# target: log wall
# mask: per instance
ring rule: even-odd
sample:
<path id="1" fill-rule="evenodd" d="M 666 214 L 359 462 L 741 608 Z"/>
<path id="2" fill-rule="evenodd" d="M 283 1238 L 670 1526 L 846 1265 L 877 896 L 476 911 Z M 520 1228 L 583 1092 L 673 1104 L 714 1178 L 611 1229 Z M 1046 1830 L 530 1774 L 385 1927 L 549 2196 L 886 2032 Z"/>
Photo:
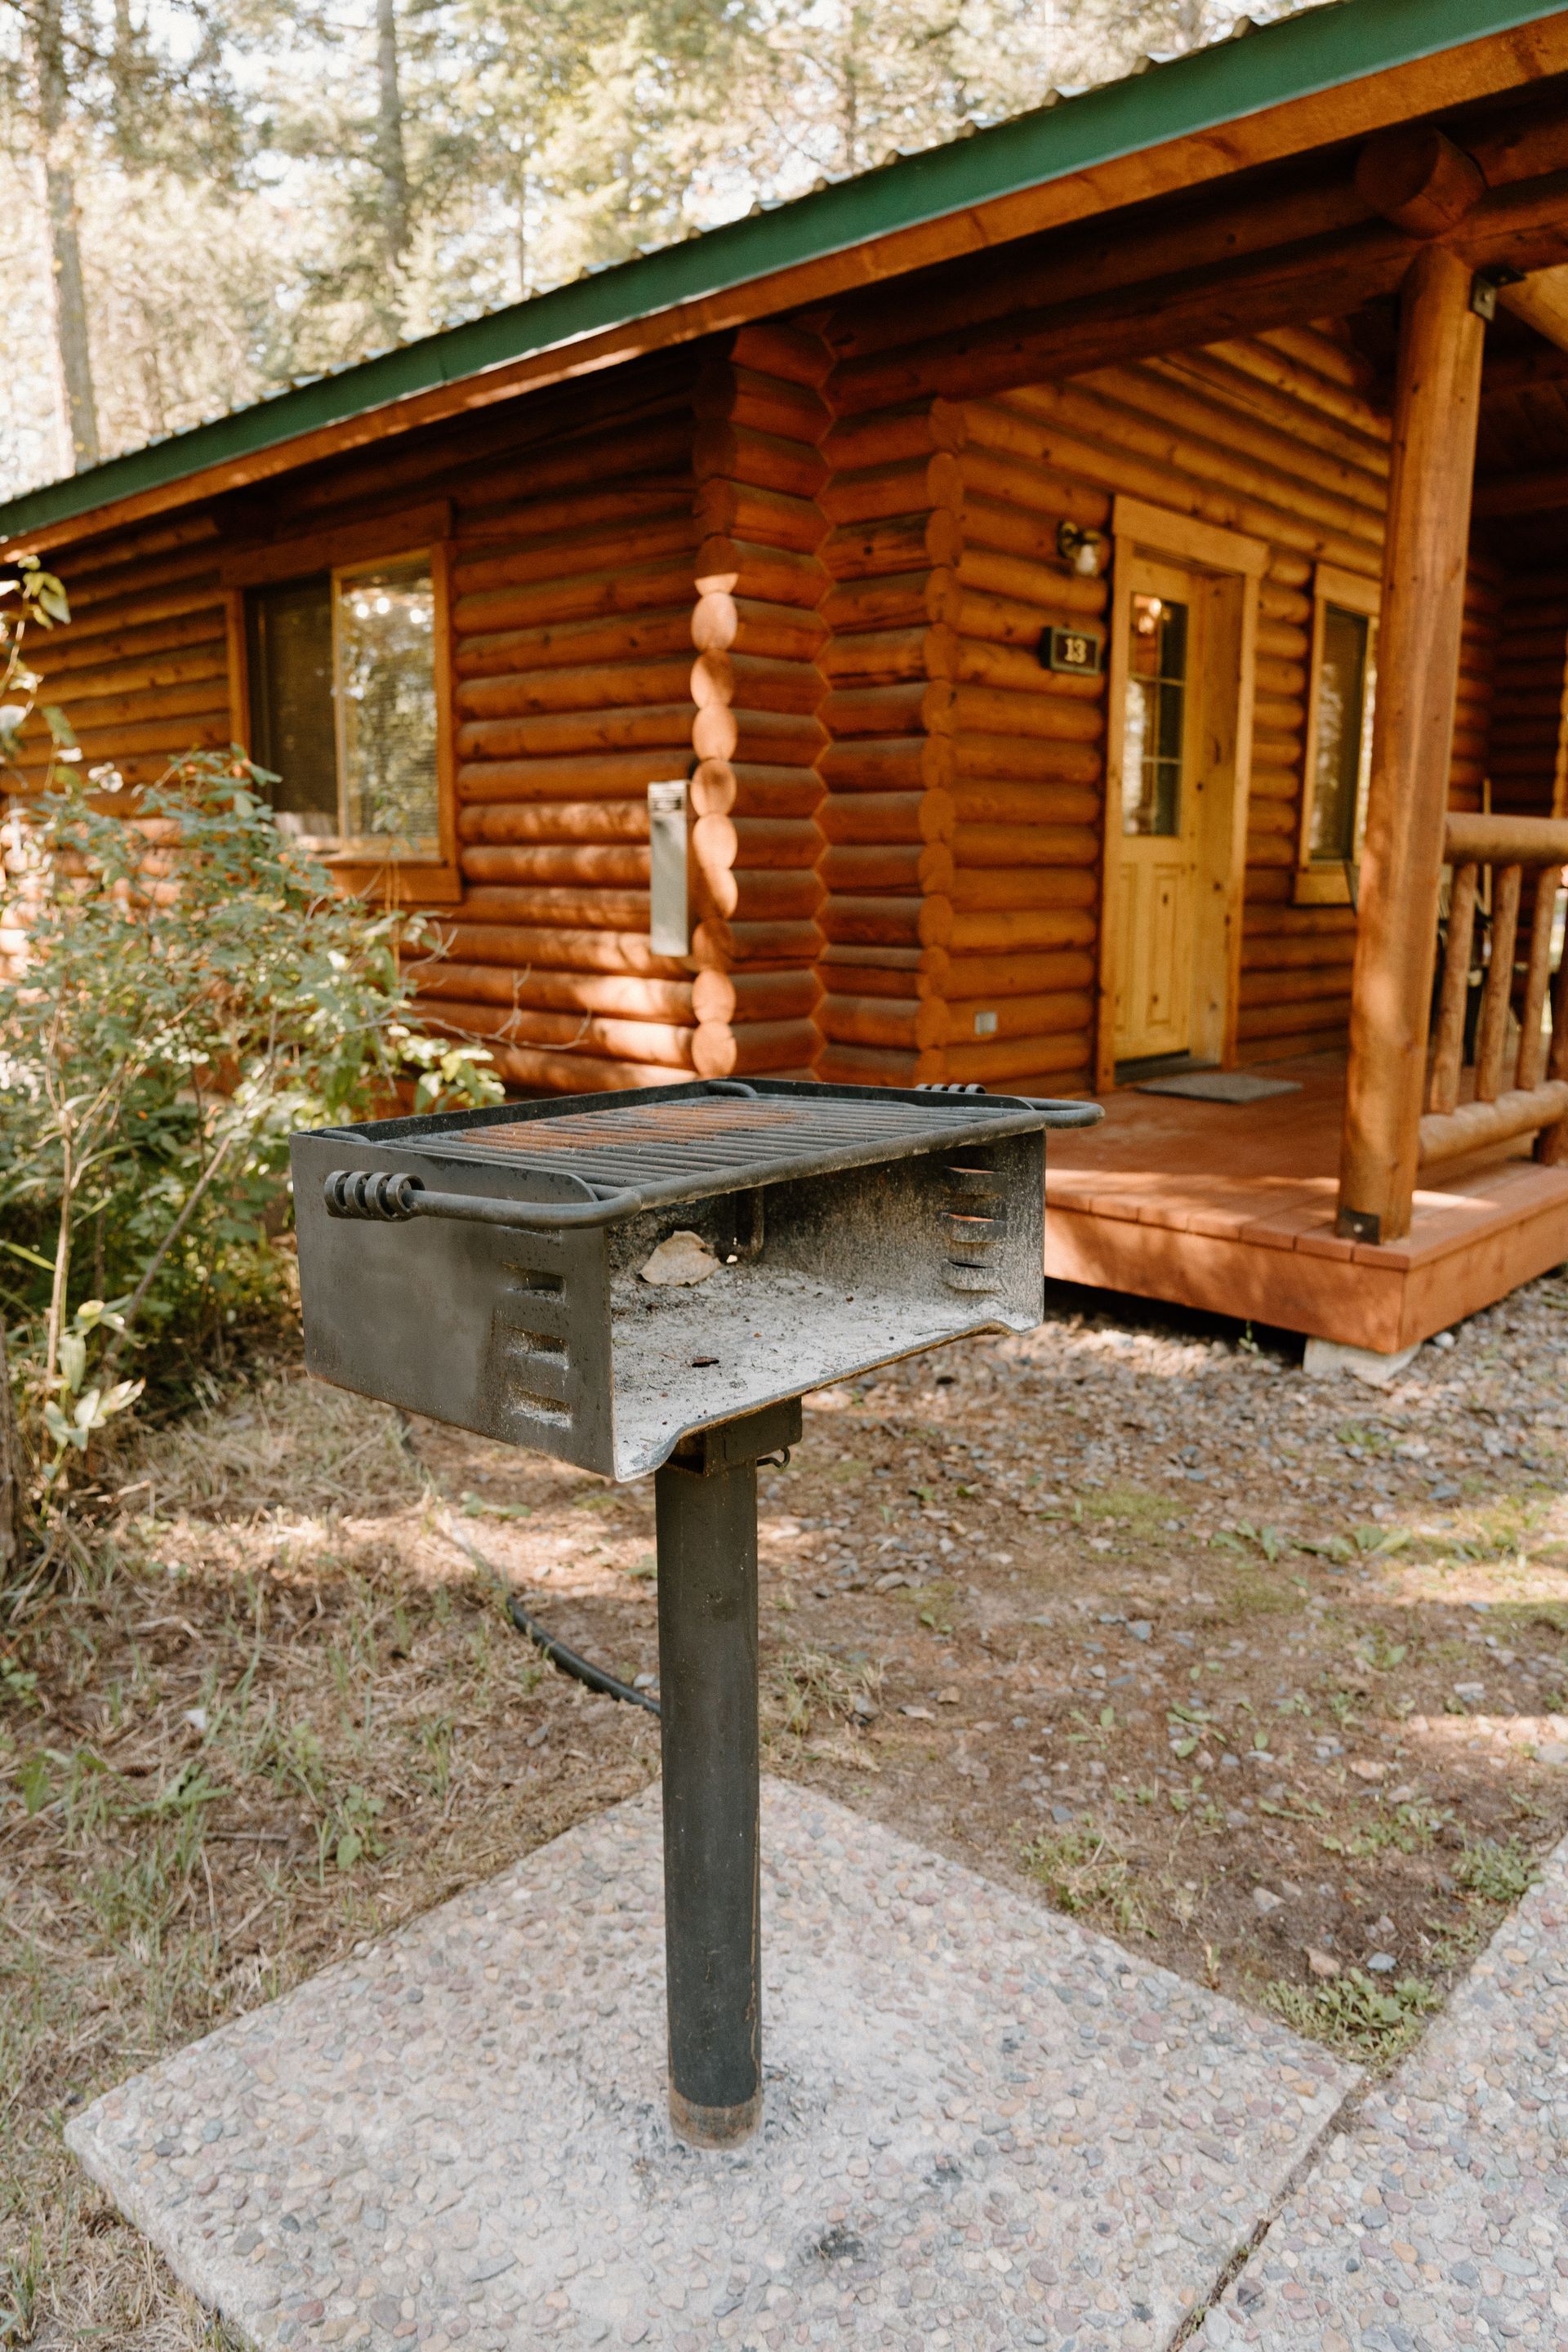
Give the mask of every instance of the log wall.
<path id="1" fill-rule="evenodd" d="M 1497 663 L 1497 711 L 1492 724 L 1489 768 L 1494 812 L 1551 817 L 1565 814 L 1565 751 L 1568 740 L 1568 571 L 1519 574 L 1508 583 L 1500 597 L 1500 637 Z"/>
<path id="2" fill-rule="evenodd" d="M 931 1079 L 1070 1093 L 1090 1082 L 1103 823 L 1104 680 L 1052 675 L 1037 657 L 1045 626 L 1106 624 L 1109 583 L 1077 576 L 1057 552 L 1061 521 L 1107 530 L 1118 493 L 1263 541 L 1239 1022 L 1240 1058 L 1262 1060 L 1340 1043 L 1346 1028 L 1354 918 L 1349 907 L 1296 904 L 1315 562 L 1378 575 L 1389 432 L 1360 361 L 1335 330 L 1296 328 L 979 398 L 926 398 L 868 409 L 814 329 L 771 323 L 395 445 L 343 456 L 286 484 L 73 551 L 66 570 L 76 617 L 43 648 L 47 698 L 65 703 L 90 762 L 112 759 L 133 786 L 191 746 L 226 743 L 232 731 L 219 550 L 299 541 L 317 551 L 366 520 L 449 502 L 460 902 L 435 910 L 441 952 L 417 970 L 422 1018 L 489 1043 L 509 1084 L 547 1092 L 772 1071 L 903 1086 Z M 1510 646 L 1495 763 L 1498 807 L 1550 805 L 1561 728 L 1568 573 L 1510 594 L 1498 566 L 1478 556 L 1469 584 L 1451 803 L 1481 805 L 1499 627 Z M 695 928 L 689 959 L 658 959 L 648 948 L 647 785 L 689 774 Z"/>

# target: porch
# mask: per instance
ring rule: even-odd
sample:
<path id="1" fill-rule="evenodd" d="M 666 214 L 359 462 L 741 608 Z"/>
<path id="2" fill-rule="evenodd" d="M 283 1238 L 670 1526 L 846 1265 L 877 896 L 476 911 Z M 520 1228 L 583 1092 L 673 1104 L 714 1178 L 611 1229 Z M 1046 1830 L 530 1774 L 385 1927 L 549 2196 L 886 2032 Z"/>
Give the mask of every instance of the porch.
<path id="1" fill-rule="evenodd" d="M 1199 1100 L 1121 1089 L 1108 1096 L 1100 1127 L 1051 1138 L 1047 1156 L 1045 1265 L 1047 1277 L 1157 1297 L 1389 1354 L 1428 1337 L 1568 1257 L 1568 1168 L 1537 1162 L 1528 1135 L 1426 1172 L 1415 1189 L 1408 1234 L 1385 1244 L 1346 1239 L 1335 1232 L 1346 1070 L 1344 1053 L 1325 1053 L 1268 1065 L 1258 1075 L 1294 1082 L 1299 1090 L 1245 1104 Z"/>

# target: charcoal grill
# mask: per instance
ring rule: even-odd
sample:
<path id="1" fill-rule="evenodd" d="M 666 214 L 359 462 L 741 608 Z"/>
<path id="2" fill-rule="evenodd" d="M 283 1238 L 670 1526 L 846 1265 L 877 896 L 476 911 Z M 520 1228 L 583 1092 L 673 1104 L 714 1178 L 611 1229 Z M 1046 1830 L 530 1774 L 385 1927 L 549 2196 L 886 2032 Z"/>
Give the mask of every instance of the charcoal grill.
<path id="1" fill-rule="evenodd" d="M 293 1164 L 307 1364 L 326 1381 L 624 1481 L 656 1473 L 670 2115 L 679 2134 L 700 2146 L 730 2146 L 753 2130 L 761 2112 L 758 1833 L 756 1464 L 799 1438 L 802 1394 L 903 1355 L 982 1329 L 1029 1330 L 1042 1317 L 1043 1131 L 1098 1119 L 1097 1107 L 944 1090 L 893 1091 L 759 1079 L 694 1084 L 323 1129 L 294 1138 Z"/>

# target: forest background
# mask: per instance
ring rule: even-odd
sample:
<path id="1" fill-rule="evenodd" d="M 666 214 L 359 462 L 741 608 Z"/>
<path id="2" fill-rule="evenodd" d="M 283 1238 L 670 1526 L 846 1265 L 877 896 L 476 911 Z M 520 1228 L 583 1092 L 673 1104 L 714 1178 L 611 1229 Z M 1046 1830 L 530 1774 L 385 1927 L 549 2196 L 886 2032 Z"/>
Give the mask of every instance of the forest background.
<path id="1" fill-rule="evenodd" d="M 1123 74 L 1141 56 L 1169 56 L 1227 35 L 1242 22 L 1241 0 L 0 0 L 0 291 L 7 358 L 0 378 L 0 497 L 11 496 L 397 342 L 446 327 L 882 161 Z M 1314 0 L 1249 0 L 1257 22 Z"/>

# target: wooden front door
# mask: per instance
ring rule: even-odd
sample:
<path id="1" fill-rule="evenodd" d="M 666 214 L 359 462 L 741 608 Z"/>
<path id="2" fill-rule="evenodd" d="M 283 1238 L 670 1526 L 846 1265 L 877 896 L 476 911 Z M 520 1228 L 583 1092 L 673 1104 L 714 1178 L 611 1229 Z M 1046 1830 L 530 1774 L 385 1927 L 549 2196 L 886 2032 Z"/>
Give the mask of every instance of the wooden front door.
<path id="1" fill-rule="evenodd" d="M 1121 793 L 1115 1048 L 1118 1062 L 1185 1054 L 1193 1049 L 1194 972 L 1199 893 L 1201 712 L 1205 601 L 1203 583 L 1183 568 L 1139 555 L 1130 559 L 1127 599 Z"/>

